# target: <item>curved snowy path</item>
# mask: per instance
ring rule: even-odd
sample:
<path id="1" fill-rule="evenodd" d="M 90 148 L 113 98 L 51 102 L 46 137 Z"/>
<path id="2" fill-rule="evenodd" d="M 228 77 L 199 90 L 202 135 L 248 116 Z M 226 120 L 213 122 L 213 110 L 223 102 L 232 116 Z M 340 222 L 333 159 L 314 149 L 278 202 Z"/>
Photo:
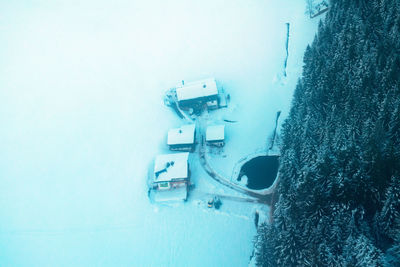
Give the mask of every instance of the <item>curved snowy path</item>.
<path id="1" fill-rule="evenodd" d="M 238 192 L 252 197 L 257 199 L 259 203 L 260 202 L 268 204 L 271 202 L 271 197 L 273 193 L 265 193 L 267 194 L 258 193 L 240 186 L 232 182 L 228 179 L 219 174 L 218 173 L 209 163 L 207 157 L 206 147 L 204 139 L 202 135 L 201 145 L 199 149 L 199 156 L 200 162 L 204 169 L 209 175 L 212 178 L 221 184 Z"/>

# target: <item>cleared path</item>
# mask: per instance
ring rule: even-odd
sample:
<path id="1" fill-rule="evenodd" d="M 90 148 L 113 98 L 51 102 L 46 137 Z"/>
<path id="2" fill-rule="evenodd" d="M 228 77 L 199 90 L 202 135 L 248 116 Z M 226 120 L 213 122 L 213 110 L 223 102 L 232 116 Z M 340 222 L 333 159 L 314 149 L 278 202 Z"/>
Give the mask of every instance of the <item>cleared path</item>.
<path id="1" fill-rule="evenodd" d="M 203 168 L 207 173 L 211 177 L 218 182 L 236 191 L 247 195 L 257 199 L 257 202 L 261 202 L 269 204 L 272 198 L 272 193 L 265 194 L 256 192 L 238 185 L 232 182 L 228 179 L 219 174 L 213 167 L 209 164 L 206 151 L 205 138 L 201 135 L 201 139 L 199 151 L 199 156 L 200 162 Z"/>

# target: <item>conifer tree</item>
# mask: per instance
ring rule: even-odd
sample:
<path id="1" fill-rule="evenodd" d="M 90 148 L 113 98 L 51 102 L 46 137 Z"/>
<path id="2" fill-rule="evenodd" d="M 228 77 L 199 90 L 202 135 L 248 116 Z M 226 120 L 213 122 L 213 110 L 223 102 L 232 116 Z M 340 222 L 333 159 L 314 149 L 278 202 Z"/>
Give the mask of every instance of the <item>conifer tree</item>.
<path id="1" fill-rule="evenodd" d="M 259 228 L 256 246 L 257 263 L 262 266 L 387 266 L 399 264 L 399 255 L 400 168 L 400 0 L 330 0 L 330 11 L 319 25 L 317 34 L 311 45 L 307 47 L 304 56 L 303 74 L 297 85 L 288 119 L 283 123 L 280 165 L 280 181 L 276 194 L 280 195 L 274 210 L 273 225 Z"/>

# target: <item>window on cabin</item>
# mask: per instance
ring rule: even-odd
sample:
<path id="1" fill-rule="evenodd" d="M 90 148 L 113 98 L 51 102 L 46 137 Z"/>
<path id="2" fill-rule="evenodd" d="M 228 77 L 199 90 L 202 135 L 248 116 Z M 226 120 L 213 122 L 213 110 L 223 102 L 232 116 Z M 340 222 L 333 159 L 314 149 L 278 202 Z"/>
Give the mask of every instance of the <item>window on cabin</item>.
<path id="1" fill-rule="evenodd" d="M 163 183 L 159 183 L 159 188 L 169 188 L 170 186 L 168 182 L 161 182 Z"/>

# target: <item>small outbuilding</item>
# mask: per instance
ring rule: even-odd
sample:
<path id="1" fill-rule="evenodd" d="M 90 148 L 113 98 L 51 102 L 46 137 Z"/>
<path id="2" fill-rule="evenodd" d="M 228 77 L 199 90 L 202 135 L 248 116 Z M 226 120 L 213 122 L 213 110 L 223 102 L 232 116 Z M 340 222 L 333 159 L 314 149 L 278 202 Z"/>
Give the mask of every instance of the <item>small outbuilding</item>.
<path id="1" fill-rule="evenodd" d="M 188 161 L 189 153 L 185 151 L 184 153 L 168 154 L 158 155 L 155 160 L 153 182 L 153 189 L 160 191 L 171 191 L 178 192 L 178 198 L 181 199 L 186 200 L 189 181 L 190 176 L 189 165 Z"/>
<path id="2" fill-rule="evenodd" d="M 214 109 L 218 108 L 218 90 L 216 82 L 214 78 L 210 78 L 203 80 L 194 82 L 186 83 L 176 88 L 176 94 L 178 102 L 181 107 L 189 107 L 195 105 L 199 103 L 206 103 L 209 109 Z"/>
<path id="3" fill-rule="evenodd" d="M 171 129 L 168 132 L 167 143 L 169 147 L 170 150 L 188 151 L 192 151 L 194 150 L 195 142 L 195 124 L 191 124 L 189 125 L 184 125 L 179 128 Z"/>
<path id="4" fill-rule="evenodd" d="M 209 146 L 210 145 L 221 147 L 224 146 L 225 142 L 225 125 L 215 125 L 211 126 L 208 126 L 206 130 L 206 142 Z"/>

